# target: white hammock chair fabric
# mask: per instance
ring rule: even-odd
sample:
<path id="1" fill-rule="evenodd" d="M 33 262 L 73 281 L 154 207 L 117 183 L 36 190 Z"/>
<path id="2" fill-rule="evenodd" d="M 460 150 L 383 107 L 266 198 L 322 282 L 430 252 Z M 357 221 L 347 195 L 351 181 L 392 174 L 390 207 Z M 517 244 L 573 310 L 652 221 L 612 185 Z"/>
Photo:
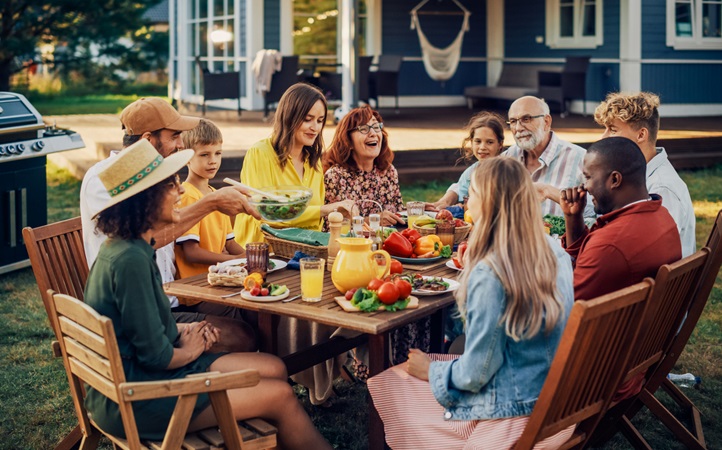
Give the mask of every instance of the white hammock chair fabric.
<path id="1" fill-rule="evenodd" d="M 451 78 L 456 72 L 461 55 L 464 34 L 469 30 L 469 16 L 472 14 L 457 1 L 453 0 L 454 2 L 463 12 L 464 17 L 462 26 L 458 34 L 452 43 L 445 48 L 437 48 L 430 43 L 423 32 L 419 21 L 417 11 L 429 0 L 424 0 L 411 10 L 411 29 L 416 29 L 422 51 L 422 59 L 426 70 L 431 79 L 438 81 L 445 81 Z"/>

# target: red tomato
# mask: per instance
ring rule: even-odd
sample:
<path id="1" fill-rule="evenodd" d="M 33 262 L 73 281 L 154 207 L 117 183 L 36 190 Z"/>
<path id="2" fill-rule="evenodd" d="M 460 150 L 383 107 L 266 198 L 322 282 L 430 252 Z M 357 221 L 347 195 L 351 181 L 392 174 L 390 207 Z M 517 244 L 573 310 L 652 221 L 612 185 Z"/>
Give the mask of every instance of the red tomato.
<path id="1" fill-rule="evenodd" d="M 267 288 L 262 288 L 261 291 L 260 295 L 263 296 L 267 296 L 269 293 L 269 289 Z"/>
<path id="2" fill-rule="evenodd" d="M 353 288 L 353 289 L 348 290 L 345 295 L 345 299 L 350 301 L 357 290 L 357 288 Z"/>
<path id="3" fill-rule="evenodd" d="M 390 273 L 393 274 L 399 274 L 403 272 L 403 267 L 401 262 L 397 260 L 393 259 L 391 260 Z"/>
<path id="4" fill-rule="evenodd" d="M 369 290 L 377 291 L 381 286 L 385 282 L 382 280 L 377 278 L 373 278 L 369 283 L 367 287 L 368 291 Z"/>
<path id="5" fill-rule="evenodd" d="M 394 284 L 397 288 L 399 292 L 398 300 L 402 300 L 407 298 L 411 295 L 412 288 L 411 284 L 407 281 L 400 278 L 397 278 L 394 282 Z"/>
<path id="6" fill-rule="evenodd" d="M 454 264 L 456 268 L 461 269 L 463 268 L 463 266 L 460 261 L 456 258 L 452 258 L 453 264 Z"/>
<path id="7" fill-rule="evenodd" d="M 261 288 L 257 286 L 256 286 L 252 288 L 249 293 L 253 296 L 259 296 L 261 292 Z"/>
<path id="8" fill-rule="evenodd" d="M 399 291 L 393 282 L 385 282 L 378 288 L 377 293 L 379 299 L 382 303 L 390 305 L 394 303 L 398 300 L 399 296 Z"/>

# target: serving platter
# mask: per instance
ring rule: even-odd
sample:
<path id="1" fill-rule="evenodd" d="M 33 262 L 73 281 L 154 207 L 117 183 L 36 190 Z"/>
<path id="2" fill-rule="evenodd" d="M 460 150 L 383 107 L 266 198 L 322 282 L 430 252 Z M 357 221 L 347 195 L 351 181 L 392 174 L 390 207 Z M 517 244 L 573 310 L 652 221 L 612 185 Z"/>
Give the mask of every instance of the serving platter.
<path id="1" fill-rule="evenodd" d="M 240 294 L 243 299 L 251 301 L 262 302 L 273 302 L 281 300 L 288 297 L 291 291 L 288 289 L 282 294 L 274 296 L 252 296 L 248 290 L 244 289 Z"/>
<path id="2" fill-rule="evenodd" d="M 247 259 L 245 258 L 239 258 L 219 263 L 218 266 L 220 266 L 246 265 Z M 272 259 L 272 258 L 268 261 L 274 263 L 274 268 L 269 270 L 268 273 L 269 273 L 284 269 L 287 265 L 287 262 L 277 259 Z"/>
<path id="3" fill-rule="evenodd" d="M 442 278 L 443 281 L 449 284 L 449 287 L 445 290 L 440 291 L 422 290 L 412 290 L 412 294 L 418 296 L 434 296 L 443 294 L 457 290 L 460 285 L 457 281 L 452 279 L 446 278 Z M 429 279 L 439 278 L 440 277 L 424 276 L 424 280 Z"/>
<path id="4" fill-rule="evenodd" d="M 392 255 L 391 257 L 403 263 L 410 264 L 422 264 L 434 262 L 439 260 L 443 257 L 439 256 L 430 258 L 406 258 Z"/>

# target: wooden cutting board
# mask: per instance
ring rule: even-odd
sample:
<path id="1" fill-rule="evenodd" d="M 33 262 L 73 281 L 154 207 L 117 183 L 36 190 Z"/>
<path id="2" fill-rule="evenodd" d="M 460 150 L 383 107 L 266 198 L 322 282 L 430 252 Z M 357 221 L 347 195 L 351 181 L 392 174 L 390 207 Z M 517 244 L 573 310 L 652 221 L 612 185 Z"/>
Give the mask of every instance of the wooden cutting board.
<path id="1" fill-rule="evenodd" d="M 352 303 L 343 296 L 336 296 L 335 300 L 339 306 L 347 312 L 362 312 L 361 310 L 351 304 Z M 419 304 L 419 299 L 414 296 L 410 296 L 410 300 L 409 303 L 405 309 L 414 309 L 418 308 Z M 379 311 L 385 311 L 385 306 L 382 305 L 379 309 Z"/>

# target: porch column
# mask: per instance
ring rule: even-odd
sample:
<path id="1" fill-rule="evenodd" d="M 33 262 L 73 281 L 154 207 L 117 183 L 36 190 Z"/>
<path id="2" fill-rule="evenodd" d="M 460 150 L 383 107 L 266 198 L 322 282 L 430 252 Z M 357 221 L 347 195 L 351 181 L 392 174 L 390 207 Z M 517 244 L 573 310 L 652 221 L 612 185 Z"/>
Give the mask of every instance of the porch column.
<path id="1" fill-rule="evenodd" d="M 246 36 L 246 49 L 247 63 L 245 67 L 246 91 L 249 104 L 245 104 L 244 108 L 251 110 L 257 110 L 262 109 L 264 104 L 262 95 L 256 92 L 256 85 L 253 73 L 252 64 L 258 51 L 264 49 L 264 15 L 263 0 L 246 0 L 240 4 L 245 3 L 246 13 L 246 26 L 245 30 Z M 235 47 L 237 53 L 240 48 L 240 40 L 237 39 Z M 237 33 L 241 32 L 241 27 L 236 27 Z"/>
<path id="2" fill-rule="evenodd" d="M 357 49 L 355 21 L 357 8 L 356 0 L 340 0 L 341 37 L 340 41 L 341 49 L 342 101 L 341 107 L 343 111 L 348 111 L 356 105 L 357 101 L 358 91 L 355 87 L 356 83 L 356 67 Z"/>
<path id="3" fill-rule="evenodd" d="M 636 92 L 641 90 L 642 27 L 641 12 L 642 8 L 640 0 L 620 0 L 620 67 L 619 74 L 620 78 L 619 82 L 621 91 Z"/>
<path id="4" fill-rule="evenodd" d="M 486 3 L 487 11 L 487 86 L 496 86 L 500 76 L 503 66 L 504 50 L 504 0 L 489 0 Z"/>

